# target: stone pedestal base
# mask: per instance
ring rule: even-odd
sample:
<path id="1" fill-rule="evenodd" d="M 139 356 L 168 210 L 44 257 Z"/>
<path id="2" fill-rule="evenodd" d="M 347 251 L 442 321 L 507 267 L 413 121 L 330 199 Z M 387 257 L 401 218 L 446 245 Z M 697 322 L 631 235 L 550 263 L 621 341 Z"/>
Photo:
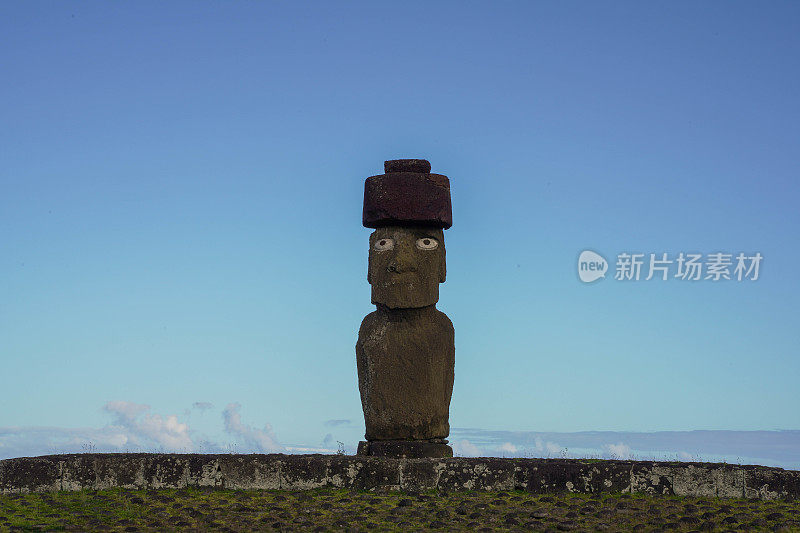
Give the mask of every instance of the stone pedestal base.
<path id="1" fill-rule="evenodd" d="M 357 455 L 366 456 L 375 456 L 399 458 L 434 458 L 453 457 L 453 451 L 445 439 L 435 439 L 437 440 L 415 441 L 392 440 L 382 441 L 361 441 L 358 446 Z"/>

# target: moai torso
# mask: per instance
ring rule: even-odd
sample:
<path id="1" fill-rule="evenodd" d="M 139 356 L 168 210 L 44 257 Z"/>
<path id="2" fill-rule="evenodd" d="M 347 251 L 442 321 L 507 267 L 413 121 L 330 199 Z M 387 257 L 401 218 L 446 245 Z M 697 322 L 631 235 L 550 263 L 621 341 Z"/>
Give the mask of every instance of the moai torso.
<path id="1" fill-rule="evenodd" d="M 423 308 L 392 311 L 382 307 L 366 316 L 360 328 L 356 350 L 360 389 L 367 430 L 366 440 L 445 439 L 449 434 L 449 405 L 453 387 L 455 354 L 453 325 L 447 316 L 433 306 Z"/>
<path id="2" fill-rule="evenodd" d="M 451 225 L 449 191 L 449 182 L 446 177 L 429 173 L 431 165 L 421 160 L 386 161 L 386 174 L 368 178 L 365 189 L 364 226 L 377 228 L 370 238 L 368 281 L 372 287 L 372 301 L 378 309 L 366 316 L 360 327 L 356 350 L 360 392 L 365 419 L 367 443 L 360 445 L 359 452 L 368 455 L 420 456 L 452 456 L 452 451 L 444 439 L 449 435 L 449 406 L 453 388 L 455 355 L 453 326 L 448 317 L 436 308 L 439 283 L 444 282 L 446 273 L 443 229 Z"/>

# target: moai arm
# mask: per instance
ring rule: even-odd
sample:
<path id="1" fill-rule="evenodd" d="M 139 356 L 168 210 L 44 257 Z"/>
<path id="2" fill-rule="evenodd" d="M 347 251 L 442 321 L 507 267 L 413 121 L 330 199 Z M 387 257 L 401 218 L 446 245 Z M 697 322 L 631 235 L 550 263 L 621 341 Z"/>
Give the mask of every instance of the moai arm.
<path id="1" fill-rule="evenodd" d="M 441 401 L 447 404 L 448 407 L 446 425 L 446 432 L 443 437 L 449 436 L 449 405 L 451 400 L 454 383 L 455 357 L 454 327 L 448 316 L 444 313 L 437 310 L 438 321 L 442 332 L 444 352 L 443 351 L 444 359 L 443 366 L 453 371 L 451 372 L 443 372 L 441 376 L 443 381 L 442 386 L 442 396 Z"/>

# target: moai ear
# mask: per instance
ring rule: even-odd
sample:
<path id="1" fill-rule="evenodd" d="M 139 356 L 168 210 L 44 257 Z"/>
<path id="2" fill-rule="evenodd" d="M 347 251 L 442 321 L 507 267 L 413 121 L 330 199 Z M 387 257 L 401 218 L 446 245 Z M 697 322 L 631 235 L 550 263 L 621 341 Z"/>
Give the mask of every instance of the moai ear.
<path id="1" fill-rule="evenodd" d="M 446 278 L 446 254 L 443 248 L 440 255 L 439 268 L 439 283 L 444 283 Z"/>
<path id="2" fill-rule="evenodd" d="M 371 265 L 368 259 L 367 278 L 368 284 L 372 285 L 371 274 L 372 269 Z"/>
<path id="3" fill-rule="evenodd" d="M 370 235 L 368 239 L 368 247 L 369 245 L 368 257 L 367 280 L 370 285 L 372 284 L 371 277 L 371 265 L 369 259 L 372 253 L 372 248 L 374 240 L 375 235 L 378 231 L 373 231 Z"/>

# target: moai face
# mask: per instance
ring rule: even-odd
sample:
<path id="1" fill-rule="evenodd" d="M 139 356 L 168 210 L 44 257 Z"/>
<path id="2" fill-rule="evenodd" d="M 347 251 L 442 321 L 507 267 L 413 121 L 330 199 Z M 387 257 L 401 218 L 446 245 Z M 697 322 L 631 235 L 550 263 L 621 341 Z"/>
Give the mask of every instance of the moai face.
<path id="1" fill-rule="evenodd" d="M 443 230 L 435 227 L 415 226 L 387 226 L 376 229 L 370 237 L 368 280 L 372 287 L 372 304 L 381 304 L 390 308 L 418 308 L 435 304 L 438 300 L 438 284 L 444 282 L 446 273 Z"/>

